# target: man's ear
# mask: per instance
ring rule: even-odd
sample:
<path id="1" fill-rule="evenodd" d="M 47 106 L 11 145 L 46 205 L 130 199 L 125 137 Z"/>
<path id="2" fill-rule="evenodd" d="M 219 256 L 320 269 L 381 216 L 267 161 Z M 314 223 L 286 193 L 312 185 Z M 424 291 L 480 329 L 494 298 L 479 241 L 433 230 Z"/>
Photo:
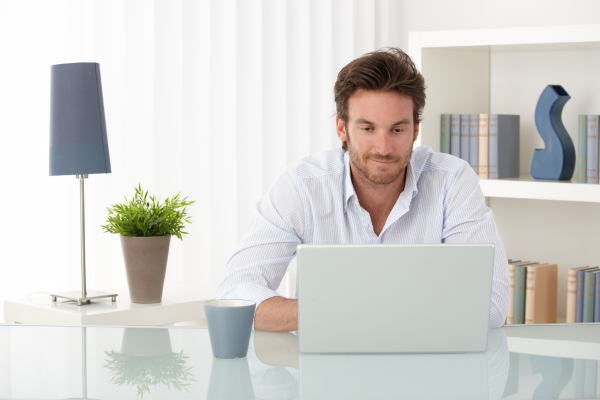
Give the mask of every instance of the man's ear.
<path id="1" fill-rule="evenodd" d="M 344 121 L 340 118 L 338 113 L 338 115 L 336 115 L 336 132 L 340 140 L 343 142 L 347 141 L 347 137 L 346 128 Z"/>
<path id="2" fill-rule="evenodd" d="M 420 121 L 416 123 L 414 123 L 414 133 L 413 142 L 417 140 L 420 130 Z"/>

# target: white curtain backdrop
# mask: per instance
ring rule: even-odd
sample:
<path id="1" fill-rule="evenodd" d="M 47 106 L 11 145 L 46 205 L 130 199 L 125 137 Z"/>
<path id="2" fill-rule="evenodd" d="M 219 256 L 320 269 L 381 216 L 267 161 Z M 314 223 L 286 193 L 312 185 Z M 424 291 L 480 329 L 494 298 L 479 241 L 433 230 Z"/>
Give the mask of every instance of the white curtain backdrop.
<path id="1" fill-rule="evenodd" d="M 0 265 L 0 299 L 21 298 L 34 291 L 78 290 L 80 283 L 79 185 L 74 176 L 48 177 L 50 64 L 98 61 L 101 69 L 112 174 L 91 175 L 86 182 L 87 288 L 102 290 L 127 286 L 119 236 L 102 232 L 107 207 L 131 196 L 137 183 L 163 199 L 179 191 L 197 203 L 189 209 L 193 221 L 183 242 L 172 239 L 166 280 L 167 284 L 193 284 L 209 298 L 213 296 L 227 260 L 242 237 L 256 203 L 288 165 L 310 154 L 341 146 L 334 132 L 333 84 L 339 69 L 357 56 L 381 47 L 399 45 L 400 0 L 55 0 L 0 0 L 0 150 L 2 227 Z M 281 294 L 288 294 L 283 284 Z"/>

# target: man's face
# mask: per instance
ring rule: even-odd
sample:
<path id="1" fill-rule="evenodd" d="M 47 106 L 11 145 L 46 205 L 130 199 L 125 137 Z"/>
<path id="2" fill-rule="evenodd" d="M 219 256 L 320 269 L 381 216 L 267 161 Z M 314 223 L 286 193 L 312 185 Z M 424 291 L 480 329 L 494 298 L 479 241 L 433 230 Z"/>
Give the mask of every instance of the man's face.
<path id="1" fill-rule="evenodd" d="M 349 98 L 348 124 L 336 117 L 337 133 L 342 141 L 347 141 L 350 159 L 354 167 L 369 181 L 374 184 L 385 185 L 395 182 L 405 170 L 410 161 L 414 141 L 417 137 L 419 127 L 413 122 L 413 104 L 411 98 L 395 92 L 384 92 L 359 90 Z"/>

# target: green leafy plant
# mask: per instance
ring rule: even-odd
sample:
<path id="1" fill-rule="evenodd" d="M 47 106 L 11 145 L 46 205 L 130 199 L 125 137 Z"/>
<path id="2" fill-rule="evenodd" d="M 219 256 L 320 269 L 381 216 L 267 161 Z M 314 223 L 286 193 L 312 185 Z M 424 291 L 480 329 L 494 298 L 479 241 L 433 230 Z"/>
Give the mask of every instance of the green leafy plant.
<path id="1" fill-rule="evenodd" d="M 109 213 L 106 225 L 101 226 L 105 232 L 117 233 L 123 236 L 137 237 L 176 236 L 183 241 L 182 235 L 187 233 L 182 230 L 185 222 L 191 224 L 185 209 L 196 201 L 187 201 L 187 197 L 180 199 L 178 193 L 172 197 L 165 200 L 163 204 L 154 196 L 148 196 L 148 192 L 143 190 L 139 183 L 133 198 L 129 202 L 125 196 L 125 204 L 116 204 L 107 208 Z"/>
<path id="2" fill-rule="evenodd" d="M 112 377 L 110 382 L 119 386 L 124 385 L 137 386 L 137 395 L 142 399 L 145 393 L 150 393 L 150 386 L 162 385 L 166 385 L 169 389 L 174 388 L 180 392 L 184 390 L 188 392 L 190 391 L 186 388 L 192 384 L 188 382 L 196 381 L 191 374 L 192 367 L 186 367 L 186 361 L 189 357 L 183 355 L 183 350 L 179 353 L 173 352 L 169 354 L 158 356 L 138 356 L 128 355 L 112 350 L 110 352 L 104 351 L 109 359 L 105 359 L 106 363 L 103 367 L 110 370 Z"/>

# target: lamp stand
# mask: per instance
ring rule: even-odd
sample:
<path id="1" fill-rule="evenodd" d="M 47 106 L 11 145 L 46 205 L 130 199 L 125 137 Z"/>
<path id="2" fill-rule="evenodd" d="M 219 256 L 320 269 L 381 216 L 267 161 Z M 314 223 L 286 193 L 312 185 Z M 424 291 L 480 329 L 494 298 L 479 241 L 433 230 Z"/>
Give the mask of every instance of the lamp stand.
<path id="1" fill-rule="evenodd" d="M 87 174 L 83 175 L 76 175 L 76 179 L 79 179 L 80 183 L 80 212 L 81 246 L 81 291 L 73 291 L 51 294 L 52 301 L 56 302 L 58 298 L 64 298 L 69 300 L 76 301 L 78 306 L 90 303 L 92 299 L 106 298 L 110 297 L 114 303 L 116 300 L 117 294 L 93 290 L 87 291 L 86 284 L 85 246 L 85 218 L 84 195 L 84 179 L 88 178 Z"/>

